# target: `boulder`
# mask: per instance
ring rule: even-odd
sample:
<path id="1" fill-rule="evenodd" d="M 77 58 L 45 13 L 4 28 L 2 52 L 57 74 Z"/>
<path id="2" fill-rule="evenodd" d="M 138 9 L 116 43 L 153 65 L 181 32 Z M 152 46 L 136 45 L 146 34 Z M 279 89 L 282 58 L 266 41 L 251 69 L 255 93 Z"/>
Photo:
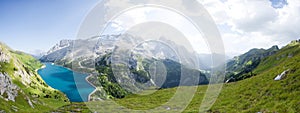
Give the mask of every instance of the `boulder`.
<path id="1" fill-rule="evenodd" d="M 2 97 L 6 100 L 16 101 L 15 100 L 15 98 L 18 94 L 18 90 L 19 90 L 18 86 L 14 85 L 11 80 L 11 79 L 6 73 L 4 74 L 0 73 L 0 93 Z M 7 95 L 3 97 L 4 94 L 5 94 Z"/>
<path id="2" fill-rule="evenodd" d="M 284 78 L 285 78 L 286 75 L 289 70 L 286 70 L 284 71 L 280 74 L 275 77 L 274 79 L 275 81 L 282 80 Z"/>

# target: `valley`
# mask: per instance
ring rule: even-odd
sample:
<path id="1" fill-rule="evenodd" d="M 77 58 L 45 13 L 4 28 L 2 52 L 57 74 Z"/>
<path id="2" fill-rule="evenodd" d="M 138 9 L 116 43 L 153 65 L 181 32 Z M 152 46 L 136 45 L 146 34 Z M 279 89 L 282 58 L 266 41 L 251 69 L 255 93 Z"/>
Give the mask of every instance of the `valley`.
<path id="1" fill-rule="evenodd" d="M 300 110 L 298 106 L 300 105 L 299 96 L 300 92 L 299 88 L 300 86 L 299 82 L 300 64 L 299 65 L 300 57 L 300 43 L 293 40 L 292 42 L 271 55 L 268 56 L 261 59 L 260 63 L 252 70 L 256 75 L 247 78 L 243 80 L 224 84 L 222 91 L 214 104 L 207 112 L 227 112 L 231 113 L 238 112 L 282 112 L 296 112 Z M 177 109 L 167 105 L 161 106 L 169 100 L 173 96 L 177 89 L 177 87 L 173 88 L 170 88 L 159 90 L 150 95 L 139 95 L 133 94 L 121 99 L 113 99 L 112 101 L 116 102 L 119 106 L 114 105 L 108 101 L 90 102 L 83 104 L 78 103 L 74 105 L 68 105 L 58 109 L 57 111 L 68 110 L 73 107 L 80 107 L 84 112 L 89 112 L 92 105 L 100 111 L 104 109 L 110 112 L 116 112 L 120 110 L 126 111 L 126 108 L 138 110 L 146 110 L 158 107 L 155 112 L 181 112 Z M 192 87 L 197 87 L 197 91 L 192 100 L 183 112 L 198 112 L 207 87 L 206 85 L 202 85 L 198 86 L 189 86 Z M 285 78 L 276 82 L 274 78 L 285 70 L 289 70 Z M 97 105 L 104 105 L 99 108 L 95 107 Z M 151 90 L 145 90 L 145 92 L 150 91 L 151 93 Z M 188 88 L 184 86 L 179 87 Z"/>
<path id="2" fill-rule="evenodd" d="M 88 101 L 87 96 L 95 89 L 85 81 L 86 76 L 82 75 L 76 75 L 85 85 L 77 81 L 79 85 L 62 85 L 70 80 L 75 83 L 76 78 L 70 77 L 75 73 L 67 69 L 61 71 L 61 73 L 71 73 L 71 75 L 63 74 L 64 78 L 50 79 L 44 77 L 59 76 L 57 69 L 63 69 L 63 67 L 55 67 L 50 63 L 42 64 L 32 57 L 24 53 L 12 50 L 3 44 L 1 44 L 1 68 L 2 76 L 5 81 L 0 84 L 2 88 L 1 99 L 8 102 L 10 104 L 2 104 L 0 109 L 8 112 L 17 111 L 24 112 L 23 109 L 30 109 L 33 111 L 40 110 L 60 112 L 70 111 L 85 112 L 90 112 L 94 110 L 99 112 L 109 110 L 106 112 L 116 112 L 120 109 L 126 111 L 133 108 L 137 112 L 142 112 L 138 110 L 150 110 L 157 107 L 153 112 L 183 112 L 198 112 L 202 101 L 208 86 L 208 82 L 203 82 L 198 86 L 180 86 L 177 84 L 157 81 L 147 74 L 151 70 L 146 70 L 144 75 L 136 69 L 141 69 L 138 62 L 130 64 L 133 66 L 131 73 L 141 77 L 132 78 L 136 83 L 148 83 L 148 88 L 142 84 L 139 87 L 134 85 L 124 89 L 121 85 L 117 83 L 117 79 L 113 77 L 110 59 L 110 54 L 103 55 L 96 64 L 96 69 L 99 73 L 92 76 L 87 80 L 98 88 L 91 96 L 89 102 L 79 103 L 77 102 Z M 300 105 L 298 97 L 300 93 L 299 87 L 300 51 L 300 43 L 297 41 L 293 41 L 281 49 L 275 46 L 267 50 L 257 49 L 253 49 L 248 52 L 229 61 L 227 65 L 227 71 L 237 73 L 236 75 L 226 76 L 231 78 L 242 77 L 244 79 L 237 79 L 224 84 L 221 92 L 213 106 L 207 112 L 295 112 L 299 111 L 297 105 Z M 175 108 L 180 105 L 166 104 L 179 88 L 185 91 L 192 87 L 197 89 L 192 99 L 185 109 Z M 174 61 L 166 59 L 162 61 L 168 70 L 167 81 L 179 79 L 174 76 L 179 72 L 171 72 L 182 66 Z M 76 96 L 74 93 L 77 89 L 69 90 L 64 90 L 64 87 L 72 88 L 77 87 L 78 91 L 82 90 L 84 93 Z M 143 59 L 143 67 L 148 66 L 150 62 L 159 61 L 155 59 Z M 274 78 L 285 70 L 287 74 L 281 79 L 275 82 Z M 155 89 L 154 85 L 158 85 L 161 89 Z M 44 64 L 46 68 L 38 70 Z M 48 86 L 49 85 L 61 91 L 55 90 Z M 89 90 L 85 90 L 86 86 L 90 86 Z M 51 72 L 47 72 L 47 67 L 49 68 Z M 67 80 L 60 83 L 59 80 Z M 134 93 L 131 91 L 137 91 L 140 93 Z M 151 85 L 150 78 L 154 84 Z M 59 92 L 64 92 L 66 96 Z M 73 103 L 68 103 L 69 99 Z M 53 104 L 57 102 L 62 104 Z"/>
<path id="3" fill-rule="evenodd" d="M 0 0 L 0 9 L 0 113 L 300 113 L 300 4 L 300 0 L 72 0 Z"/>

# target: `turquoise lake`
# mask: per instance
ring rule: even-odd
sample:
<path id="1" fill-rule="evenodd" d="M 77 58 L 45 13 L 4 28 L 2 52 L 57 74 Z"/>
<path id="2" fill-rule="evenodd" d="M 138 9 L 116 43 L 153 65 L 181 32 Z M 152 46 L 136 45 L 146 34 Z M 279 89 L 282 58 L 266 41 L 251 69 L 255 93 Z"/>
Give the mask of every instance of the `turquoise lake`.
<path id="1" fill-rule="evenodd" d="M 88 97 L 91 92 L 95 89 L 92 85 L 87 82 L 85 78 L 89 75 L 85 74 L 74 72 L 68 69 L 61 66 L 53 65 L 50 63 L 43 63 L 47 66 L 46 67 L 39 70 L 38 71 L 38 72 L 45 82 L 50 86 L 55 89 L 59 90 L 65 94 L 66 94 L 70 101 L 73 102 L 84 102 L 88 101 Z"/>

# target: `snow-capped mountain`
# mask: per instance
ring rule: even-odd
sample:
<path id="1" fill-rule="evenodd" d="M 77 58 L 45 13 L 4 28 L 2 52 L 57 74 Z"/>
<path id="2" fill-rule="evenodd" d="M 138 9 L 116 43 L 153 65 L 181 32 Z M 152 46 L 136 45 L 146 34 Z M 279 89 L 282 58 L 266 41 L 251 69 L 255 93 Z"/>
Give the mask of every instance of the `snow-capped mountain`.
<path id="1" fill-rule="evenodd" d="M 74 40 L 61 40 L 60 42 L 55 45 L 45 54 L 40 58 L 41 61 L 46 62 L 56 62 L 54 61 L 59 60 L 65 57 L 70 50 L 71 52 L 72 47 L 74 43 Z"/>
<path id="2" fill-rule="evenodd" d="M 131 60 L 137 60 L 141 56 L 144 58 L 152 59 L 150 58 L 159 59 L 170 59 L 174 61 L 183 63 L 188 60 L 194 60 L 193 62 L 198 65 L 197 60 L 201 61 L 205 61 L 205 59 L 197 59 L 198 57 L 194 52 L 188 51 L 189 49 L 182 45 L 180 45 L 164 37 L 161 37 L 157 40 L 144 40 L 140 37 L 129 34 L 122 34 L 117 35 L 104 35 L 92 37 L 87 39 L 67 40 L 62 40 L 51 48 L 47 53 L 40 58 L 41 61 L 46 62 L 55 62 L 55 63 L 69 67 L 71 62 L 79 64 L 75 66 L 82 68 L 85 67 L 93 68 L 96 59 L 110 53 L 118 54 L 118 52 L 122 52 L 127 51 L 126 55 L 133 57 Z"/>

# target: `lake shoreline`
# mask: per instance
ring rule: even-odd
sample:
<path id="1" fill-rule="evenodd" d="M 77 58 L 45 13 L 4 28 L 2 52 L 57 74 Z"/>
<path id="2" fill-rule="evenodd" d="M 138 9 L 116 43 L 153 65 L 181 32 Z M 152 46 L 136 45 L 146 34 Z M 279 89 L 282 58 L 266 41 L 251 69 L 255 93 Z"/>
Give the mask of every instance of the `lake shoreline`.
<path id="1" fill-rule="evenodd" d="M 88 79 L 94 75 L 91 74 L 86 77 L 86 81 L 96 89 L 92 91 L 88 96 L 88 101 L 92 100 L 91 99 L 91 95 L 93 94 L 97 91 L 97 87 L 88 80 Z"/>
<path id="2" fill-rule="evenodd" d="M 47 67 L 46 66 L 44 63 L 40 68 L 36 69 L 35 70 L 36 73 L 38 73 L 38 69 L 39 70 Z"/>

